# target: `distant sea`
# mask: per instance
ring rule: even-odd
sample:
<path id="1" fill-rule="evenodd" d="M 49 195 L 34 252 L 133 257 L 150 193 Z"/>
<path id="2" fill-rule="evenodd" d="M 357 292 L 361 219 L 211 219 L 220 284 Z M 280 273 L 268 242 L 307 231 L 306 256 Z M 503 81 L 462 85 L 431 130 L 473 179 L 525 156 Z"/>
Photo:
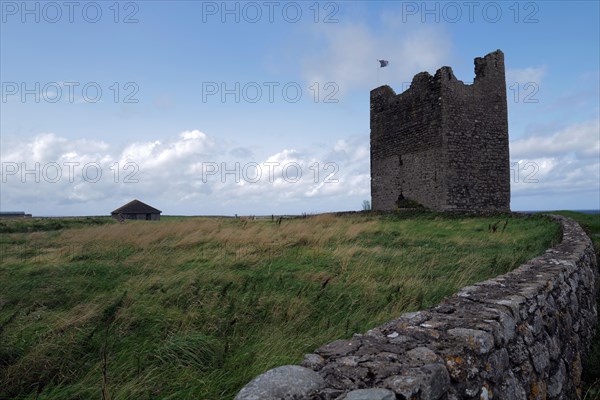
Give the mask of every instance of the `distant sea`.
<path id="1" fill-rule="evenodd" d="M 546 213 L 554 211 L 571 211 L 583 213 L 588 214 L 600 214 L 600 209 L 595 209 L 597 210 L 547 210 L 521 211 L 517 211 L 515 212 L 530 213 L 537 213 L 544 212 Z"/>

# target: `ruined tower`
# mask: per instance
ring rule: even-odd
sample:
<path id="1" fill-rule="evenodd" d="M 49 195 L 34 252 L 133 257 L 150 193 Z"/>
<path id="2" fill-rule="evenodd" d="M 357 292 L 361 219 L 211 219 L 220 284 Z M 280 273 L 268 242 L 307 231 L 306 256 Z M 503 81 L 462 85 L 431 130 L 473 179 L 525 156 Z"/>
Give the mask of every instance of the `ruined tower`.
<path id="1" fill-rule="evenodd" d="M 415 201 L 428 208 L 436 210 L 493 211 L 510 211 L 510 171 L 504 55 L 498 50 L 475 60 L 475 78 L 473 84 L 466 84 L 456 79 L 450 67 L 441 67 L 433 77 L 425 71 L 415 75 L 409 89 L 398 95 L 388 86 L 382 86 L 371 91 L 370 101 L 371 153 L 371 186 L 372 206 L 373 210 L 393 210 Z"/>

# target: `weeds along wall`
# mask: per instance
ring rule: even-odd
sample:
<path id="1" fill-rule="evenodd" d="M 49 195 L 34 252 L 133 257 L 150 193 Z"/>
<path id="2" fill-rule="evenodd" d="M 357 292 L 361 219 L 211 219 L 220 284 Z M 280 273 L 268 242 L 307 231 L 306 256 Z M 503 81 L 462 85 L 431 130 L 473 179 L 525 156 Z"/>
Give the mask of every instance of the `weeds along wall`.
<path id="1" fill-rule="evenodd" d="M 579 399 L 583 363 L 597 324 L 596 295 L 598 287 L 598 267 L 591 241 L 577 223 L 568 218 L 556 216 L 564 229 L 561 243 L 509 273 L 465 288 L 439 305 L 424 311 L 407 314 L 363 334 L 356 334 L 351 339 L 332 342 L 305 356 L 302 366 L 284 366 L 268 371 L 254 379 L 239 392 L 235 400 L 297 399 L 332 400 L 388 400 L 411 399 L 419 400 L 494 399 L 516 400 L 547 399 Z"/>
<path id="2" fill-rule="evenodd" d="M 373 209 L 388 211 L 401 207 L 403 199 L 415 201 L 426 207 L 437 210 L 510 211 L 510 171 L 504 54 L 498 50 L 475 60 L 475 78 L 473 84 L 465 84 L 455 77 L 450 67 L 441 67 L 433 77 L 426 71 L 415 75 L 408 90 L 397 95 L 388 85 L 371 90 L 370 100 L 371 154 L 371 192 Z"/>

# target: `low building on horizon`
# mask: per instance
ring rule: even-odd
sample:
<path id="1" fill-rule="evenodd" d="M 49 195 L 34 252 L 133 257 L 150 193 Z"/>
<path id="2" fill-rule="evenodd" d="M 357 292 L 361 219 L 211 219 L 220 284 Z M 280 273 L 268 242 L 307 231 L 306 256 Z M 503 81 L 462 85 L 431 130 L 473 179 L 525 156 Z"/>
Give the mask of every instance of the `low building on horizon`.
<path id="1" fill-rule="evenodd" d="M 25 212 L 21 211 L 11 211 L 7 212 L 0 212 L 0 218 L 31 218 L 33 214 L 26 214 Z"/>
<path id="2" fill-rule="evenodd" d="M 162 211 L 155 208 L 136 199 L 111 212 L 111 217 L 121 221 L 129 219 L 130 220 L 141 220 L 156 221 L 160 220 L 160 215 Z"/>

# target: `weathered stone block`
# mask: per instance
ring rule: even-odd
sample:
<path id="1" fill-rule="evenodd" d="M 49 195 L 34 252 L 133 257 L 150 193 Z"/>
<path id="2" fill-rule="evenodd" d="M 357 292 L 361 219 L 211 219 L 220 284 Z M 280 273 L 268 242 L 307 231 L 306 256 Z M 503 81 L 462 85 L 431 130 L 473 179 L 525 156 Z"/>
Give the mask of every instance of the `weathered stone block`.
<path id="1" fill-rule="evenodd" d="M 407 370 L 401 375 L 390 377 L 383 384 L 388 388 L 407 399 L 411 399 L 418 395 L 420 400 L 439 400 L 446 392 L 450 384 L 450 379 L 447 369 L 441 364 L 430 364 L 420 368 Z"/>
<path id="2" fill-rule="evenodd" d="M 463 328 L 453 328 L 448 331 L 448 334 L 463 339 L 467 346 L 469 348 L 479 354 L 486 354 L 490 352 L 494 347 L 494 340 L 492 335 L 485 331 Z"/>
<path id="3" fill-rule="evenodd" d="M 342 400 L 396 400 L 396 396 L 392 391 L 385 389 L 360 389 L 349 392 Z"/>
<path id="4" fill-rule="evenodd" d="M 550 363 L 550 358 L 549 353 L 546 347 L 543 343 L 537 342 L 532 346 L 530 351 L 531 359 L 535 369 L 537 373 L 542 377 L 544 372 Z"/>
<path id="5" fill-rule="evenodd" d="M 503 379 L 503 377 L 508 369 L 510 364 L 508 352 L 505 347 L 495 351 L 489 356 L 489 357 L 485 365 L 484 372 L 481 374 L 484 378 L 493 382 L 498 383 Z"/>
<path id="6" fill-rule="evenodd" d="M 318 389 L 325 387 L 325 382 L 319 374 L 312 370 L 298 366 L 291 365 L 276 368 L 268 371 L 256 377 L 241 390 L 235 398 L 235 400 L 275 400 L 300 398 Z"/>

